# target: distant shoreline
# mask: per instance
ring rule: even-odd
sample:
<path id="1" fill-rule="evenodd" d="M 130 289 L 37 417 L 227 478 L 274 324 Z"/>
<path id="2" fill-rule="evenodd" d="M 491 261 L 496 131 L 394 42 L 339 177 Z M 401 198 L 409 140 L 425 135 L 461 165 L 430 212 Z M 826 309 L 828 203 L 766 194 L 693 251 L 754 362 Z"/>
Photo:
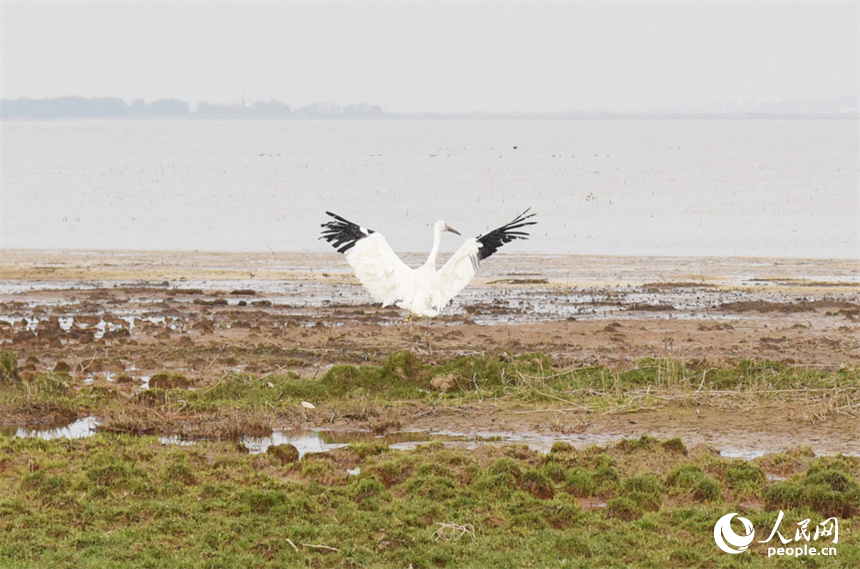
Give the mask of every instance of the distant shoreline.
<path id="1" fill-rule="evenodd" d="M 0 120 L 109 120 L 282 120 L 286 121 L 319 120 L 524 120 L 528 121 L 565 120 L 785 120 L 858 120 L 860 112 L 856 101 L 845 99 L 826 101 L 759 101 L 746 104 L 742 101 L 724 101 L 707 106 L 680 108 L 674 110 L 625 112 L 621 111 L 574 111 L 528 112 L 524 111 L 494 112 L 477 111 L 448 113 L 444 112 L 389 112 L 376 105 L 362 103 L 343 106 L 330 102 L 321 102 L 294 108 L 278 100 L 220 104 L 201 101 L 193 108 L 188 102 L 175 99 L 160 99 L 149 103 L 138 99 L 129 104 L 116 97 L 88 98 L 72 96 L 42 99 L 22 98 L 0 100 Z"/>
<path id="2" fill-rule="evenodd" d="M 387 113 L 383 115 L 370 117 L 343 117 L 307 116 L 263 117 L 236 115 L 199 115 L 192 113 L 187 115 L 59 116 L 0 116 L 0 122 L 84 122 L 89 121 L 112 122 L 142 122 L 155 121 L 188 122 L 342 122 L 431 121 L 621 121 L 676 120 L 739 120 L 780 121 L 839 120 L 860 121 L 860 113 L 714 113 L 559 113 L 555 114 L 529 113 L 474 113 L 452 114 L 412 113 L 407 114 Z"/>

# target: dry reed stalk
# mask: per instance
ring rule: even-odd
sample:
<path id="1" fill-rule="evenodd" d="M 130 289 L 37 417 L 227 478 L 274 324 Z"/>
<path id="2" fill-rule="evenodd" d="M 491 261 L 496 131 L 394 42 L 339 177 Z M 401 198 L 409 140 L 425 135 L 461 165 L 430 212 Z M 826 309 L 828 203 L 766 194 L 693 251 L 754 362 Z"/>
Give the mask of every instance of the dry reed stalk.
<path id="1" fill-rule="evenodd" d="M 340 550 L 334 547 L 318 544 L 312 544 L 302 543 L 301 545 L 308 548 L 322 550 L 326 551 L 339 552 Z"/>
<path id="2" fill-rule="evenodd" d="M 315 380 L 322 366 L 325 359 L 326 354 L 326 350 L 333 334 L 334 326 L 333 324 L 329 324 L 329 332 L 323 347 L 322 352 L 312 379 Z"/>
<path id="3" fill-rule="evenodd" d="M 556 409 L 539 409 L 529 410 L 511 411 L 510 413 L 514 415 L 524 414 L 543 413 L 547 413 L 551 412 L 556 413 L 563 413 L 565 414 L 571 411 L 582 411 L 584 407 L 579 406 L 575 407 Z"/>
<path id="4" fill-rule="evenodd" d="M 589 407 L 582 405 L 576 403 L 560 397 L 551 394 L 545 393 L 539 390 L 532 384 L 528 386 L 539 394 L 546 397 L 560 401 L 573 406 L 577 407 L 582 410 L 588 411 L 592 411 Z M 521 372 L 517 371 L 518 374 L 523 381 L 527 381 L 525 377 Z"/>
<path id="5" fill-rule="evenodd" d="M 465 535 L 469 535 L 473 542 L 477 542 L 474 527 L 472 524 L 468 524 L 462 525 L 451 522 L 437 522 L 436 525 L 441 526 L 434 532 L 433 536 L 435 541 L 445 540 L 446 541 L 457 541 Z M 450 530 L 450 535 L 446 534 Z"/>

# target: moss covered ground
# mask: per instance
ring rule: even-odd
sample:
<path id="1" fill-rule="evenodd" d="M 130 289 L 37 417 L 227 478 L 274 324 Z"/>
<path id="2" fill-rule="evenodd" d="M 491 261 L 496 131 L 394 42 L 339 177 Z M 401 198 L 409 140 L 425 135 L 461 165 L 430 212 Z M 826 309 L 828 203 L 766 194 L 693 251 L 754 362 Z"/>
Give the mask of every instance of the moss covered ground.
<path id="1" fill-rule="evenodd" d="M 361 412 L 385 415 L 405 406 L 462 408 L 488 401 L 520 410 L 572 407 L 587 413 L 625 412 L 654 406 L 767 405 L 803 398 L 820 406 L 822 415 L 855 413 L 860 373 L 854 369 L 810 370 L 768 361 L 743 361 L 717 370 L 695 362 L 647 359 L 625 370 L 600 366 L 561 369 L 540 353 L 513 357 L 467 356 L 440 362 L 424 361 L 409 352 L 395 352 L 380 366 L 334 366 L 316 380 L 290 374 L 226 374 L 201 387 L 184 385 L 180 372 L 165 371 L 157 387 L 127 395 L 110 385 L 88 386 L 62 370 L 22 380 L 14 365 L 21 356 L 3 355 L 0 406 L 10 416 L 101 417 L 103 430 L 90 438 L 71 440 L 15 437 L 13 431 L 0 435 L 0 567 L 671 567 L 860 567 L 860 457 L 815 455 L 808 449 L 769 454 L 751 461 L 723 457 L 707 446 L 646 436 L 626 439 L 608 446 L 577 449 L 561 441 L 545 454 L 520 445 L 476 445 L 463 449 L 432 440 L 411 450 L 395 450 L 380 442 L 358 443 L 329 452 L 303 455 L 286 444 L 252 455 L 237 437 L 255 425 L 267 433 L 272 423 L 303 415 L 301 402 L 313 402 L 320 416 L 345 417 Z M 753 522 L 758 540 L 769 535 L 780 510 L 785 512 L 781 533 L 793 537 L 798 522 L 809 518 L 811 528 L 830 516 L 839 517 L 837 556 L 767 557 L 767 544 L 754 543 L 746 553 L 724 554 L 714 544 L 714 523 L 733 511 Z M 166 444 L 151 434 L 157 425 L 207 422 L 214 416 L 222 419 L 217 435 L 188 445 Z"/>
<path id="2" fill-rule="evenodd" d="M 434 442 L 409 450 L 393 450 L 380 443 L 359 443 L 327 453 L 308 454 L 300 459 L 290 446 L 276 446 L 256 456 L 232 441 L 202 441 L 190 446 L 164 445 L 154 437 L 102 434 L 82 440 L 0 439 L 0 567 L 750 567 L 860 567 L 860 459 L 853 457 L 814 457 L 810 452 L 776 453 L 749 462 L 719 457 L 705 448 L 687 449 L 681 440 L 628 439 L 609 447 L 578 450 L 560 442 L 546 455 L 515 445 L 456 450 Z M 780 508 L 786 513 L 781 532 L 791 536 L 799 520 L 810 519 L 813 526 L 834 514 L 840 518 L 836 557 L 766 557 L 766 544 L 755 543 L 742 555 L 723 554 L 713 542 L 715 520 L 732 511 L 750 519 L 760 536 L 768 536 Z"/>

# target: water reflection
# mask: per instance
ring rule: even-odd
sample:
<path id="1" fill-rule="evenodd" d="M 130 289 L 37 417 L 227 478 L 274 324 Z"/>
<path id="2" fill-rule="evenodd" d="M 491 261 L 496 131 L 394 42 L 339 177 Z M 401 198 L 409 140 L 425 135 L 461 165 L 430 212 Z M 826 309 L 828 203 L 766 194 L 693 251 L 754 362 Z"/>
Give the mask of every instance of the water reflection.
<path id="1" fill-rule="evenodd" d="M 291 444 L 296 447 L 299 452 L 300 457 L 310 452 L 324 452 L 347 446 L 353 443 L 360 443 L 383 442 L 394 448 L 413 448 L 417 443 L 429 441 L 431 437 L 431 432 L 399 432 L 382 435 L 377 435 L 367 431 L 297 431 L 275 430 L 270 437 L 243 437 L 242 441 L 252 454 L 265 452 L 270 446 L 285 444 Z"/>
<path id="2" fill-rule="evenodd" d="M 189 439 L 185 438 L 181 435 L 172 435 L 168 436 L 158 436 L 158 440 L 163 444 L 168 445 L 191 446 L 197 443 L 197 441 L 193 439 Z"/>
<path id="3" fill-rule="evenodd" d="M 18 428 L 15 433 L 16 437 L 27 438 L 36 437 L 48 440 L 58 438 L 76 439 L 81 438 L 85 438 L 94 435 L 97 427 L 100 421 L 96 417 L 90 416 L 78 420 L 70 424 L 60 427 L 40 429 L 34 429 Z"/>
<path id="4" fill-rule="evenodd" d="M 438 431 L 407 431 L 377 435 L 369 431 L 296 430 L 274 430 L 270 436 L 262 437 L 242 436 L 240 441 L 252 455 L 265 452 L 273 445 L 291 444 L 297 448 L 300 458 L 309 453 L 326 452 L 355 443 L 384 443 L 393 449 L 408 450 L 430 441 L 442 442 L 449 447 L 472 449 L 488 445 L 523 444 L 535 451 L 548 453 L 555 442 L 562 441 L 581 449 L 591 445 L 609 447 L 626 437 L 615 434 L 584 434 L 548 435 L 533 433 L 517 433 L 506 431 L 482 431 L 467 433 L 446 430 Z M 100 420 L 90 415 L 67 425 L 37 429 L 9 426 L 0 426 L 0 436 L 37 437 L 48 440 L 59 438 L 77 439 L 95 435 Z M 783 452 L 787 449 L 735 448 L 729 447 L 718 449 L 722 457 L 750 460 L 772 453 Z M 164 435 L 157 438 L 162 444 L 187 446 L 196 444 L 204 438 L 190 438 L 179 435 Z M 849 456 L 860 456 L 857 452 L 842 452 Z M 818 450 L 816 454 L 834 454 Z"/>
<path id="5" fill-rule="evenodd" d="M 323 452 L 348 445 L 348 443 L 341 443 L 327 442 L 320 437 L 320 433 L 316 432 L 312 432 L 301 434 L 291 434 L 281 431 L 274 431 L 270 437 L 243 437 L 242 442 L 248 449 L 250 453 L 255 454 L 266 452 L 270 446 L 286 444 L 291 444 L 297 448 L 300 457 L 310 452 Z"/>
<path id="6" fill-rule="evenodd" d="M 745 460 L 751 460 L 765 455 L 771 453 L 775 453 L 784 452 L 785 449 L 762 450 L 758 449 L 725 449 L 720 451 L 720 456 L 728 458 L 739 458 Z"/>

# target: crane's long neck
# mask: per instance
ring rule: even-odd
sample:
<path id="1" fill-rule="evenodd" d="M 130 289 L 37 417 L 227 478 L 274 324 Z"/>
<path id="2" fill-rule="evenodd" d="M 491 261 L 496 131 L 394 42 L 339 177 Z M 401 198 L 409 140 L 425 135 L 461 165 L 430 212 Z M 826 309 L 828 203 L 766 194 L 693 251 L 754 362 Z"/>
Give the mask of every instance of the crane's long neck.
<path id="1" fill-rule="evenodd" d="M 432 266 L 435 271 L 436 266 L 436 262 L 440 246 L 441 240 L 441 229 L 438 227 L 434 227 L 434 240 L 432 248 L 427 260 L 425 263 L 425 266 Z"/>

